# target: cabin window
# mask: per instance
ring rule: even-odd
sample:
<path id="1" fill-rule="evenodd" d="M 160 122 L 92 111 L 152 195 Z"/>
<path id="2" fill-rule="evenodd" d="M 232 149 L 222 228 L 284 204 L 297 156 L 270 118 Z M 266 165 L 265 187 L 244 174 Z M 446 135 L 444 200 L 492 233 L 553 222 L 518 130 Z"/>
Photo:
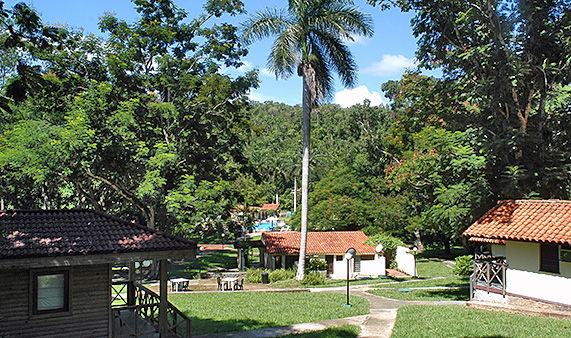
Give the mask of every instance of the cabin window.
<path id="1" fill-rule="evenodd" d="M 560 261 L 567 262 L 571 262 L 571 246 L 570 244 L 566 244 L 561 246 L 560 257 Z"/>
<path id="2" fill-rule="evenodd" d="M 343 256 L 341 255 L 337 255 L 336 257 L 336 261 L 342 261 L 343 260 Z"/>
<path id="3" fill-rule="evenodd" d="M 557 244 L 545 243 L 540 243 L 540 270 L 546 272 L 559 273 L 559 255 L 558 253 L 559 249 Z"/>
<path id="4" fill-rule="evenodd" d="M 361 258 L 361 260 L 374 260 L 374 255 L 362 255 Z"/>
<path id="5" fill-rule="evenodd" d="M 47 272 L 35 273 L 33 276 L 33 313 L 38 314 L 58 312 L 67 312 L 69 309 L 69 271 L 60 271 L 58 272 Z"/>

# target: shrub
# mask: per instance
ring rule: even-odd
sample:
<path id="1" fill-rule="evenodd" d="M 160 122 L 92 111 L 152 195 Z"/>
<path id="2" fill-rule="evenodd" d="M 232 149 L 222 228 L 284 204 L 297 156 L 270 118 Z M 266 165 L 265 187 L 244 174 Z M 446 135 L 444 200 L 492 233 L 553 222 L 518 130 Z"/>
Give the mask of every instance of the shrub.
<path id="1" fill-rule="evenodd" d="M 294 279 L 296 275 L 295 271 L 291 269 L 277 269 L 270 272 L 269 273 L 269 280 L 271 283 L 283 280 Z"/>
<path id="2" fill-rule="evenodd" d="M 366 244 L 374 246 L 378 245 L 379 243 L 383 245 L 383 253 L 386 259 L 386 263 L 387 263 L 391 269 L 397 263 L 393 260 L 395 259 L 396 251 L 397 246 L 406 246 L 404 242 L 400 239 L 392 236 L 388 234 L 380 233 L 369 237 L 369 239 Z"/>
<path id="3" fill-rule="evenodd" d="M 454 274 L 461 276 L 470 276 L 473 271 L 473 267 L 472 256 L 470 255 L 466 255 L 462 256 L 455 257 L 455 261 L 456 265 L 455 265 L 453 270 Z"/>
<path id="4" fill-rule="evenodd" d="M 261 283 L 262 281 L 262 272 L 264 272 L 264 270 L 263 269 L 249 268 L 246 271 L 246 281 L 250 283 Z"/>
<path id="5" fill-rule="evenodd" d="M 306 273 L 302 281 L 302 284 L 309 285 L 320 285 L 325 283 L 325 278 L 320 272 L 316 271 L 311 271 L 307 273 Z"/>
<path id="6" fill-rule="evenodd" d="M 326 261 L 316 258 L 312 258 L 307 262 L 306 267 L 306 271 L 322 271 L 327 270 L 327 265 Z"/>

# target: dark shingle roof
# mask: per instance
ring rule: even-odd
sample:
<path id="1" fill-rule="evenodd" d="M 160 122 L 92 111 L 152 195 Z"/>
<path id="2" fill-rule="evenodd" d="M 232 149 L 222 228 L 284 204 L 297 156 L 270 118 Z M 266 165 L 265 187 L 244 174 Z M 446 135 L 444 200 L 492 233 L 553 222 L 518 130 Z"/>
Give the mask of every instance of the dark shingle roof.
<path id="1" fill-rule="evenodd" d="M 0 259 L 35 257 L 83 255 L 158 251 L 189 250 L 196 249 L 196 243 L 133 223 L 127 222 L 111 215 L 92 210 L 15 210 L 15 211 L 0 211 Z"/>
<path id="2" fill-rule="evenodd" d="M 308 232 L 307 236 L 306 251 L 307 254 L 339 254 L 344 253 L 350 248 L 355 248 L 358 254 L 369 253 L 375 253 L 375 247 L 364 243 L 369 239 L 362 231 L 329 231 L 325 232 Z M 301 234 L 300 232 L 264 232 L 262 235 L 262 240 L 269 254 L 299 254 Z"/>
<path id="3" fill-rule="evenodd" d="M 571 201 L 563 200 L 505 200 L 500 202 L 466 230 L 463 235 L 469 237 L 471 241 L 500 243 L 504 240 L 514 240 L 540 242 L 548 242 L 566 244 L 571 244 Z"/>

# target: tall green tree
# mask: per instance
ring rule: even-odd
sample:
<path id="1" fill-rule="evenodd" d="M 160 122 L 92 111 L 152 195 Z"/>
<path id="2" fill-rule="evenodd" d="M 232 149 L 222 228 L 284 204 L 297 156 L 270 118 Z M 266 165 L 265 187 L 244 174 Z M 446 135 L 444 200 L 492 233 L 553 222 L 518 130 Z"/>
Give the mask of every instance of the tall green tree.
<path id="1" fill-rule="evenodd" d="M 11 189 L 10 196 L 19 197 L 20 181 L 29 184 L 38 191 L 24 199 L 14 199 L 10 205 L 31 208 L 40 206 L 53 207 L 90 207 L 124 215 L 161 230 L 175 231 L 189 237 L 199 237 L 203 234 L 223 233 L 229 223 L 233 197 L 232 184 L 246 160 L 243 151 L 250 129 L 246 92 L 258 82 L 254 73 L 233 79 L 218 72 L 221 66 L 239 66 L 241 57 L 247 53 L 237 35 L 237 28 L 228 24 L 212 24 L 208 18 L 242 12 L 242 3 L 238 1 L 207 1 L 202 15 L 192 18 L 168 0 L 143 1 L 137 0 L 134 4 L 141 18 L 131 23 L 109 14 L 101 18 L 100 28 L 109 34 L 105 41 L 69 31 L 63 48 L 47 52 L 39 48 L 30 48 L 28 53 L 39 60 L 38 73 L 41 80 L 27 91 L 22 104 L 15 102 L 11 107 L 14 112 L 1 124 L 0 147 L 0 170 Z M 223 208 L 211 207 L 216 202 Z"/>
<path id="2" fill-rule="evenodd" d="M 571 177 L 569 173 L 569 150 L 558 146 L 558 136 L 568 125 L 555 126 L 549 122 L 551 115 L 547 108 L 553 91 L 571 82 L 571 2 L 567 0 L 470 0 L 464 1 L 398 0 L 394 1 L 370 0 L 374 4 L 397 4 L 402 10 L 415 12 L 411 24 L 418 41 L 417 58 L 421 67 L 429 69 L 439 67 L 443 72 L 445 79 L 455 81 L 458 87 L 464 94 L 464 101 L 476 108 L 472 118 L 468 123 L 480 129 L 482 142 L 487 146 L 487 176 L 497 198 L 516 198 L 538 195 L 544 198 L 565 198 Z"/>
<path id="3" fill-rule="evenodd" d="M 372 36 L 372 17 L 359 11 L 350 0 L 289 0 L 287 10 L 277 10 L 269 9 L 258 13 L 244 23 L 244 40 L 248 43 L 258 39 L 277 36 L 268 59 L 269 68 L 279 77 L 290 77 L 297 69 L 297 74 L 303 78 L 303 96 L 302 100 L 303 132 L 302 185 L 301 237 L 299 263 L 296 278 L 299 280 L 303 279 L 305 267 L 309 182 L 310 144 L 310 115 L 313 108 L 332 93 L 333 85 L 333 71 L 338 73 L 344 86 L 351 86 L 355 83 L 357 67 L 344 41 L 353 39 L 352 35 Z"/>

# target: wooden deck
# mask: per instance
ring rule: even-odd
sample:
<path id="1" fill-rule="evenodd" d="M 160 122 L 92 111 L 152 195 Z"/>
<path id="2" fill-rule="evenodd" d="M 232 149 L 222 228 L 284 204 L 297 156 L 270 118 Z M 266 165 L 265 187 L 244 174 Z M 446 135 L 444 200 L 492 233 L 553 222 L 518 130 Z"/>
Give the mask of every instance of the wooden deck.
<path id="1" fill-rule="evenodd" d="M 112 298 L 111 302 L 112 316 L 113 337 L 159 337 L 160 305 L 160 296 L 151 290 L 135 282 L 122 281 L 112 283 Z M 166 308 L 167 309 L 168 337 L 190 337 L 191 320 L 168 301 Z"/>
<path id="2" fill-rule="evenodd" d="M 506 270 L 508 265 L 506 262 L 505 257 L 483 257 L 481 256 L 474 259 L 474 270 L 470 278 L 470 298 L 473 299 L 475 289 L 476 290 L 484 290 L 488 292 L 503 294 L 501 295 L 506 296 Z"/>

